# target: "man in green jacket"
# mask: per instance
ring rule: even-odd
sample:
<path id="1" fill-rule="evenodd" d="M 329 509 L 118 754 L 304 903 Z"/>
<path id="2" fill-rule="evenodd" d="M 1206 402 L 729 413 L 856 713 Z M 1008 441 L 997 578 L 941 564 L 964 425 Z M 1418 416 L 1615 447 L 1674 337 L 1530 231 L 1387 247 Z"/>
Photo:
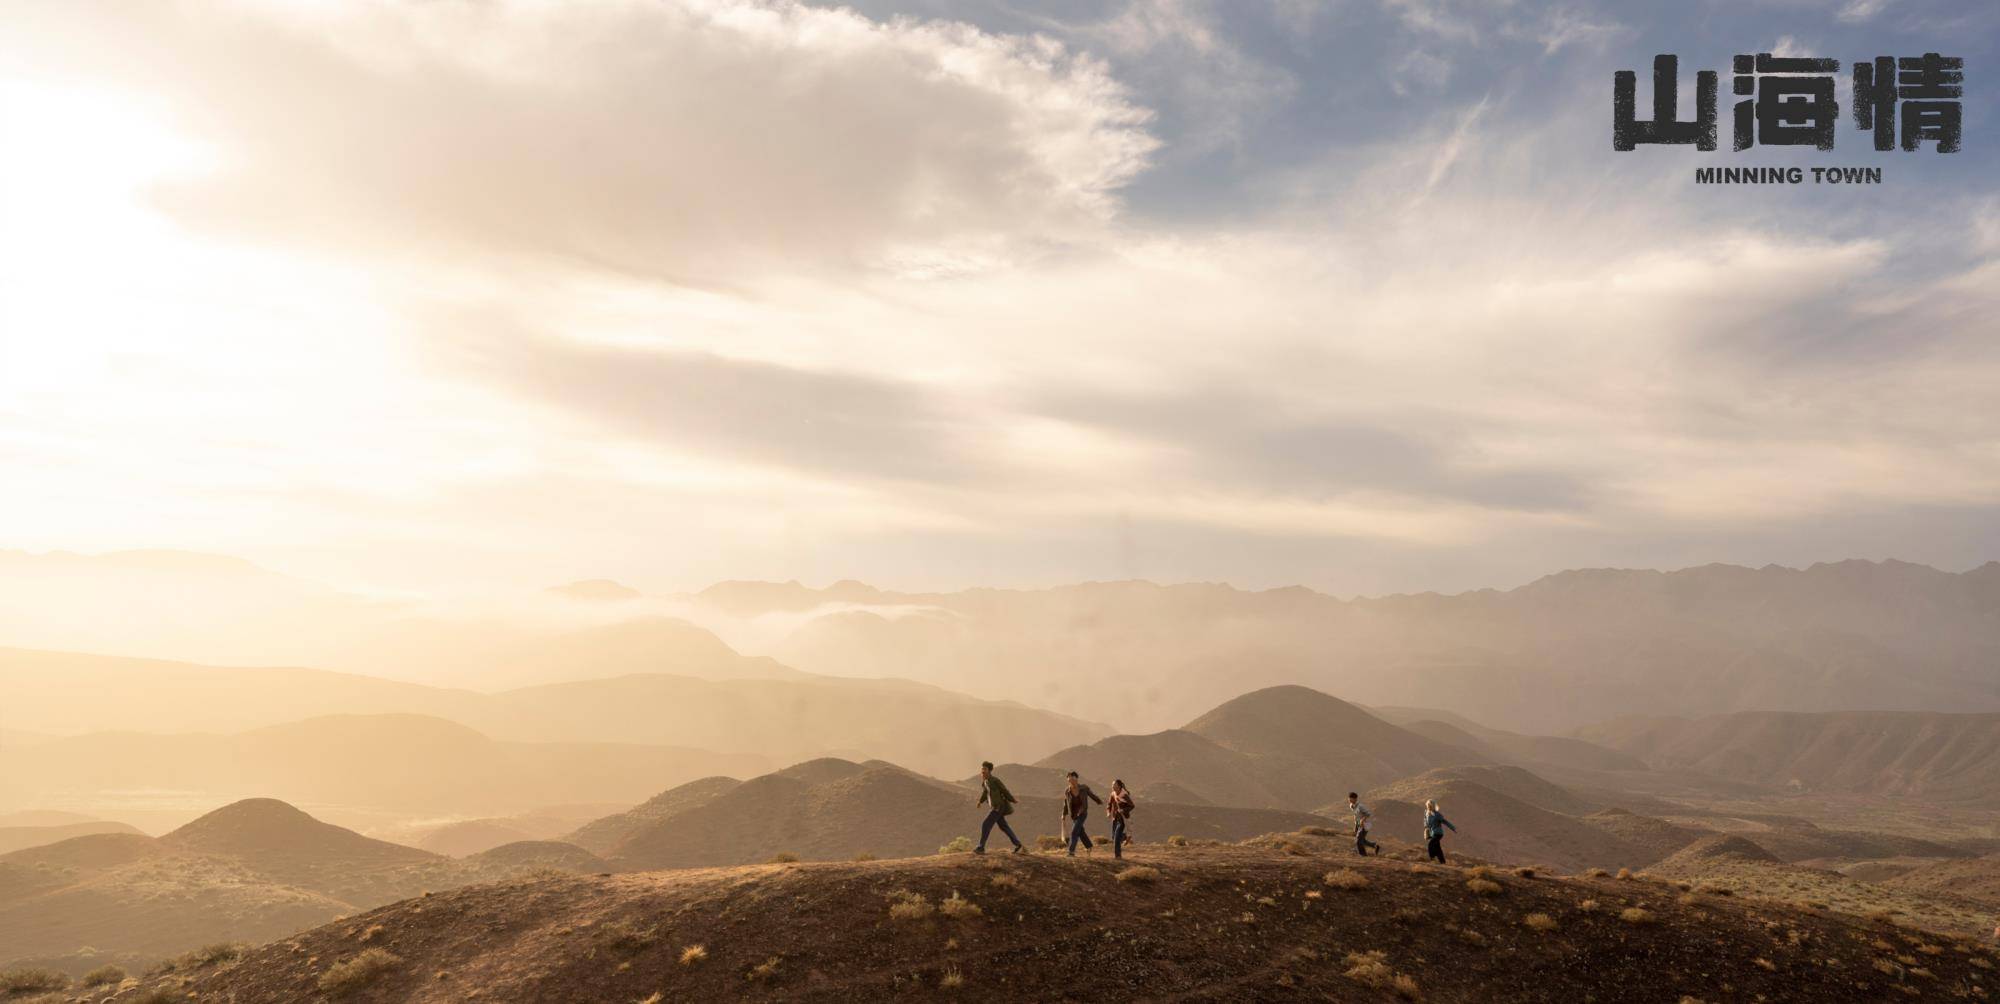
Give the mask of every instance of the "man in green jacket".
<path id="1" fill-rule="evenodd" d="M 1015 798 L 1001 780 L 993 774 L 993 764 L 989 761 L 982 763 L 980 771 L 981 791 L 977 804 L 981 805 L 990 804 L 991 808 L 981 825 L 981 836 L 974 853 L 985 853 L 987 841 L 993 828 L 997 825 L 1013 844 L 1013 853 L 1025 853 L 1025 849 L 1005 819 L 1014 810 Z"/>

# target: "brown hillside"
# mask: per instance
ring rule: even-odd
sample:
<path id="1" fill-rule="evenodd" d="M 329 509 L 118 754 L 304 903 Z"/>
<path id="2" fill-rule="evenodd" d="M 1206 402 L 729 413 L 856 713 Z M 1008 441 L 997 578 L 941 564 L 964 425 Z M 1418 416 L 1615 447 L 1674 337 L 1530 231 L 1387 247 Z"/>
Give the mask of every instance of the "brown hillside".
<path id="1" fill-rule="evenodd" d="M 1577 794 L 1518 766 L 1500 765 L 1468 765 L 1442 768 L 1399 780 L 1372 790 L 1377 797 L 1420 802 L 1429 797 L 1426 791 L 1445 787 L 1457 782 L 1470 782 L 1536 807 L 1567 815 L 1583 815 L 1607 808 L 1604 804 Z"/>
<path id="2" fill-rule="evenodd" d="M 0 827 L 0 855 L 23 849 L 47 845 L 79 836 L 120 833 L 134 834 L 140 831 L 125 823 L 106 821 L 88 821 L 50 825 Z"/>
<path id="3" fill-rule="evenodd" d="M 1609 808 L 1580 817 L 1581 821 L 1641 850 L 1652 860 L 1663 859 L 1710 832 L 1678 825 L 1656 817 L 1640 814 L 1617 808 Z"/>
<path id="4" fill-rule="evenodd" d="M 985 810 L 976 806 L 977 789 L 931 779 L 891 764 L 819 760 L 727 787 L 699 804 L 684 804 L 671 816 L 637 827 L 605 857 L 625 870 L 756 863 L 787 853 L 805 860 L 845 860 L 861 855 L 895 857 L 931 854 L 960 836 L 976 841 Z M 1172 835 L 1209 839 L 1237 839 L 1275 829 L 1291 829 L 1324 821 L 1304 813 L 1250 809 L 1228 809 L 1144 802 L 1132 820 L 1133 837 L 1160 840 Z M 1024 841 L 1060 831 L 1060 805 L 1054 795 L 1025 790 L 1002 774 L 1021 801 L 1009 822 Z M 1098 838 L 1109 829 L 1095 805 L 1088 829 Z M 1006 850 L 1006 840 L 996 830 L 989 850 Z M 1093 787 L 1106 791 L 1109 785 L 1092 780 Z"/>
<path id="5" fill-rule="evenodd" d="M 1388 706 L 1368 709 L 1389 722 L 1434 739 L 1474 750 L 1500 762 L 1536 768 L 1587 771 L 1644 771 L 1647 765 L 1639 758 L 1573 737 L 1528 735 L 1489 727 L 1465 717 L 1438 709 Z"/>
<path id="6" fill-rule="evenodd" d="M 1036 767 L 1049 771 L 1035 787 L 1015 790 L 1017 794 L 1059 790 L 1062 773 L 1073 769 L 1090 778 L 1122 778 L 1136 791 L 1163 781 L 1193 792 L 1211 804 L 1279 808 L 1287 806 L 1284 795 L 1268 785 L 1261 765 L 1247 755 L 1227 748 L 1203 736 L 1184 730 L 1170 730 L 1154 734 L 1111 736 L 1090 745 L 1066 748 L 1037 762 Z"/>
<path id="7" fill-rule="evenodd" d="M 1930 894 L 1947 894 L 1971 900 L 2000 911 L 2000 854 L 1970 859 L 1936 862 L 1912 869 L 1877 883 L 1887 888 L 1907 890 Z"/>
<path id="8" fill-rule="evenodd" d="M 1834 872 L 1781 862 L 1753 840 L 1737 835 L 1720 835 L 1702 840 L 1649 867 L 1648 873 L 1682 881 L 1694 889 L 1726 891 L 1734 896 L 1788 904 L 1806 903 L 1858 915 L 1880 915 L 1935 930 L 1970 936 L 1985 936 L 2000 922 L 2000 909 L 1947 893 L 1875 885 Z"/>
<path id="9" fill-rule="evenodd" d="M 669 819 L 683 811 L 704 804 L 741 784 L 736 778 L 716 776 L 704 778 L 671 788 L 656 795 L 630 810 L 598 819 L 584 825 L 562 839 L 601 855 L 607 854 L 638 830 Z"/>
<path id="10" fill-rule="evenodd" d="M 1485 756 L 1424 737 L 1379 719 L 1354 705 L 1306 687 L 1282 686 L 1257 690 L 1226 702 L 1188 724 L 1185 729 L 1254 759 L 1266 783 L 1286 805 L 1294 807 L 1324 804 L 1331 792 L 1365 788 L 1434 768 L 1487 761 Z"/>
<path id="11" fill-rule="evenodd" d="M 1939 712 L 1870 711 L 1866 712 L 1745 712 L 1696 718 L 1620 718 L 1579 731 L 1581 737 L 1634 754 L 1658 768 L 1681 768 L 1785 791 L 1853 793 L 1910 797 L 1943 804 L 2000 808 L 2000 714 L 1955 714 Z"/>
<path id="12" fill-rule="evenodd" d="M 372 980 L 356 981 L 342 999 L 355 1002 L 565 1001 L 876 1000 L 1395 1000 L 1389 989 L 1401 975 L 1411 997 L 1434 1002 L 1757 1000 L 1833 1004 L 1904 999 L 1903 987 L 1934 999 L 1983 994 L 1993 978 L 1991 949 L 1887 931 L 1854 919 L 1732 899 L 1681 901 L 1677 890 L 1655 883 L 1495 876 L 1497 895 L 1476 895 L 1463 871 L 1223 846 L 1151 850 L 1130 866 L 1041 855 L 978 858 L 963 855 L 874 862 L 769 866 L 544 879 L 464 889 L 393 905 L 255 950 L 235 965 L 165 975 L 151 984 L 211 1001 L 318 1001 L 328 976 L 369 948 L 391 956 Z M 1337 863 L 1367 880 L 1361 889 L 1330 887 L 1322 878 Z M 1147 881 L 1120 881 L 1121 872 L 1141 864 L 1153 870 Z"/>
<path id="13" fill-rule="evenodd" d="M 475 867 L 505 870 L 549 869 L 580 873 L 592 873 L 609 870 L 609 866 L 603 859 L 580 847 L 560 841 L 529 840 L 506 844 L 471 856 L 467 863 Z"/>
<path id="14" fill-rule="evenodd" d="M 1433 784 L 1399 784 L 1364 793 L 1364 801 L 1374 813 L 1374 831 L 1379 839 L 1384 836 L 1422 845 L 1423 798 L 1438 799 L 1443 813 L 1458 829 L 1457 833 L 1447 830 L 1444 845 L 1447 855 L 1462 853 L 1493 860 L 1532 863 L 1573 871 L 1592 866 L 1609 868 L 1634 867 L 1656 859 L 1644 849 L 1572 816 L 1544 809 L 1472 781 L 1449 778 Z M 1327 812 L 1345 812 L 1344 803 Z"/>

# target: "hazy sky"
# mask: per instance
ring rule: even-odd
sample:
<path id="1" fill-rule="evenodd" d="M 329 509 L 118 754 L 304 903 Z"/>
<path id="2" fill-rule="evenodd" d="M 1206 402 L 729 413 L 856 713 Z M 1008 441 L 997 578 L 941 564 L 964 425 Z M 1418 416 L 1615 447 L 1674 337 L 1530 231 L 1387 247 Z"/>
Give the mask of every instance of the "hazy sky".
<path id="1" fill-rule="evenodd" d="M 1872 0 L 1613 4 L 1430 0 L 865 3 L 853 8 L 683 0 L 637 3 L 0 3 L 0 548 L 219 550 L 336 583 L 431 590 L 608 576 L 658 589 L 732 578 L 866 579 L 890 587 L 1031 584 L 1118 577 L 1310 585 L 1342 593 L 1511 585 L 1559 567 L 1902 557 L 1958 569 L 2000 556 L 2000 205 L 1994 4 Z M 1813 54 L 1853 60 L 1937 50 L 1968 60 L 1963 153 L 1877 153 L 1843 113 L 1835 151 L 1610 151 L 1611 75 L 1665 51 L 1726 76 L 1734 52 Z M 1696 189 L 1693 168 L 1794 163 L 1883 167 L 1881 188 Z"/>

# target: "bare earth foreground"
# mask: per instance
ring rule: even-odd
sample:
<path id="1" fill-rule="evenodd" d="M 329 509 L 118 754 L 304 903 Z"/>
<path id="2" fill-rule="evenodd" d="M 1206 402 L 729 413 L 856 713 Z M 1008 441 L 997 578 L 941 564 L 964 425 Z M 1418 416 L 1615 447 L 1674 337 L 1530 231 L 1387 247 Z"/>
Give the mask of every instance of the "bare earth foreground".
<path id="1" fill-rule="evenodd" d="M 253 1002 L 359 1001 L 630 1002 L 750 1000 L 1085 1000 L 1768 1001 L 1990 1000 L 1998 972 L 1994 947 L 1870 920 L 1643 878 L 1559 877 L 1494 868 L 1417 866 L 1409 849 L 1364 861 L 1342 852 L 1346 837 L 1325 833 L 1267 837 L 1241 845 L 1143 846 L 1124 862 L 1048 855 L 954 855 L 849 863 L 781 864 L 584 877 L 553 875 L 415 897 L 254 949 L 233 963 L 199 964 L 65 1000 Z"/>

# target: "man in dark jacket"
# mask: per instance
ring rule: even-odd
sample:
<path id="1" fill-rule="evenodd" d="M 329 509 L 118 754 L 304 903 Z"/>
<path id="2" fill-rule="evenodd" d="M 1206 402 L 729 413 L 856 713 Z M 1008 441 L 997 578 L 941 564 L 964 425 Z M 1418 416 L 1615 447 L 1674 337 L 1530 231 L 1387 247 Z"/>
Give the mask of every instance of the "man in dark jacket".
<path id="1" fill-rule="evenodd" d="M 1081 784 L 1077 772 L 1071 770 L 1067 775 L 1067 787 L 1063 799 L 1063 820 L 1068 830 L 1068 856 L 1074 856 L 1077 845 L 1080 841 L 1087 850 L 1094 846 L 1085 829 L 1089 803 L 1093 801 L 1103 805 L 1102 799 L 1095 795 L 1088 786 Z"/>
<path id="2" fill-rule="evenodd" d="M 1012 843 L 1014 853 L 1025 853 L 1025 848 L 1018 839 L 1005 818 L 1013 811 L 1016 800 L 1001 780 L 993 774 L 993 764 L 989 761 L 982 763 L 980 773 L 982 790 L 976 805 L 990 804 L 991 808 L 982 824 L 980 839 L 974 853 L 983 854 L 992 829 L 997 825 Z"/>
<path id="3" fill-rule="evenodd" d="M 1110 823 L 1114 849 L 1114 857 L 1122 859 L 1122 846 L 1128 839 L 1126 833 L 1128 820 L 1135 804 L 1132 796 L 1121 779 L 1114 779 L 1109 797 L 1105 804 Z"/>

